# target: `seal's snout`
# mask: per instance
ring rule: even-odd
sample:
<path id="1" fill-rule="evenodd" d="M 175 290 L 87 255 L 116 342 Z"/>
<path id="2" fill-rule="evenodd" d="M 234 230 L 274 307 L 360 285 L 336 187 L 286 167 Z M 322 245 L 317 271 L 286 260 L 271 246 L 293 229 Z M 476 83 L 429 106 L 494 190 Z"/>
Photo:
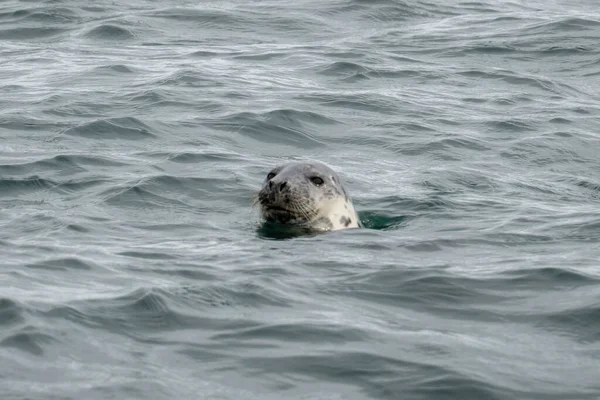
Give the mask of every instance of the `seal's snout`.
<path id="1" fill-rule="evenodd" d="M 288 185 L 287 186 L 287 181 L 280 182 L 276 183 L 273 182 L 273 180 L 270 180 L 268 185 L 270 190 L 273 191 L 274 189 L 280 192 L 283 192 Z"/>

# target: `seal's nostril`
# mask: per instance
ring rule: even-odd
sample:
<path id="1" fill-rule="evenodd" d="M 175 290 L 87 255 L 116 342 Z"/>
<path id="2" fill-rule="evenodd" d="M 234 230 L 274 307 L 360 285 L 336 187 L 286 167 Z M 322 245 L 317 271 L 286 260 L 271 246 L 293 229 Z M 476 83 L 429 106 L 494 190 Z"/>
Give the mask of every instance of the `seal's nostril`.
<path id="1" fill-rule="evenodd" d="M 279 190 L 281 191 L 286 187 L 287 183 L 288 182 L 282 182 L 279 186 Z"/>
<path id="2" fill-rule="evenodd" d="M 269 189 L 272 189 L 273 185 L 272 179 L 271 181 L 270 179 L 268 183 Z"/>

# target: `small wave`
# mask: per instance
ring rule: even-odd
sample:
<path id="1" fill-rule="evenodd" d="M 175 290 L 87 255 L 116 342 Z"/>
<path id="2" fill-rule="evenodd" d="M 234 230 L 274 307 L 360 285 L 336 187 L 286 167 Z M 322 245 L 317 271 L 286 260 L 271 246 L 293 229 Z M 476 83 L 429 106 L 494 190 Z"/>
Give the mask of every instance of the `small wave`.
<path id="1" fill-rule="evenodd" d="M 102 40 L 117 40 L 121 41 L 128 40 L 135 38 L 135 34 L 129 30 L 123 27 L 116 25 L 104 24 L 99 26 L 95 27 L 87 32 L 84 36 L 91 39 Z"/>
<path id="2" fill-rule="evenodd" d="M 512 119 L 510 120 L 495 121 L 491 121 L 484 123 L 492 129 L 507 132 L 518 132 L 535 131 L 536 127 L 532 126 L 526 122 Z"/>
<path id="3" fill-rule="evenodd" d="M 172 210 L 179 209 L 194 211 L 198 211 L 197 209 L 180 200 L 155 193 L 146 188 L 144 184 L 137 184 L 125 189 L 119 188 L 112 188 L 98 195 L 103 199 L 105 203 L 114 206 L 132 208 L 139 210 L 145 210 L 149 208 L 164 208 Z"/>
<path id="4" fill-rule="evenodd" d="M 129 74 L 135 72 L 132 68 L 127 66 L 123 64 L 112 64 L 114 65 L 109 65 L 97 67 L 95 69 L 96 72 L 106 72 L 112 74 L 112 73 L 123 74 Z"/>
<path id="5" fill-rule="evenodd" d="M 521 287 L 533 289 L 534 287 L 538 287 L 543 290 L 547 289 L 551 287 L 558 288 L 569 288 L 575 285 L 591 284 L 592 285 L 596 284 L 600 279 L 591 277 L 582 273 L 582 272 L 565 268 L 551 267 L 545 267 L 541 268 L 528 268 L 503 272 L 502 275 L 507 277 L 507 284 L 511 287 Z"/>
<path id="6" fill-rule="evenodd" d="M 281 52 L 269 51 L 270 52 L 265 52 L 253 54 L 242 54 L 234 56 L 233 58 L 239 60 L 263 61 L 266 61 L 276 59 L 280 59 L 289 54 L 285 52 Z"/>
<path id="7" fill-rule="evenodd" d="M 16 196 L 19 194 L 36 192 L 42 190 L 48 190 L 59 185 L 57 182 L 47 179 L 32 176 L 27 178 L 17 179 L 0 179 L 0 197 L 9 197 Z"/>
<path id="8" fill-rule="evenodd" d="M 254 339 L 291 342 L 299 342 L 308 343 L 313 342 L 324 343 L 329 342 L 339 344 L 353 342 L 359 342 L 367 339 L 364 331 L 356 329 L 341 327 L 335 324 L 314 324 L 308 325 L 300 323 L 292 324 L 283 324 L 268 324 L 233 330 L 229 332 L 216 334 L 211 337 L 212 340 L 226 341 L 239 340 L 250 340 Z"/>
<path id="9" fill-rule="evenodd" d="M 0 29 L 0 39 L 9 40 L 22 40 L 52 38 L 67 32 L 69 32 L 69 29 L 48 27 L 42 28 L 28 28 L 22 27 L 24 28 Z"/>
<path id="10" fill-rule="evenodd" d="M 180 70 L 164 78 L 162 78 L 154 82 L 152 86 L 156 85 L 163 86 L 184 86 L 196 88 L 211 87 L 221 87 L 223 84 L 214 79 L 203 76 L 197 71 L 187 70 Z"/>
<path id="11" fill-rule="evenodd" d="M 20 305 L 14 301 L 7 298 L 0 298 L 0 326 L 7 327 L 16 325 L 25 321 L 24 313 L 24 309 Z"/>
<path id="12" fill-rule="evenodd" d="M 59 341 L 54 336 L 41 332 L 39 329 L 31 327 L 25 327 L 18 332 L 9 335 L 0 340 L 0 347 L 8 347 L 24 351 L 36 356 L 42 356 L 44 353 L 44 347 L 53 346 Z"/>
<path id="13" fill-rule="evenodd" d="M 347 112 L 349 110 L 357 110 L 377 113 L 380 114 L 390 114 L 397 115 L 400 111 L 396 101 L 387 98 L 378 94 L 365 93 L 363 94 L 335 94 L 304 95 L 298 96 L 299 100 L 307 101 L 311 103 L 315 103 L 321 106 L 336 108 Z"/>
<path id="14" fill-rule="evenodd" d="M 65 258 L 59 258 L 46 260 L 42 262 L 38 262 L 24 265 L 26 268 L 46 270 L 66 271 L 73 270 L 90 270 L 94 267 L 80 258 L 72 257 L 67 257 Z"/>
<path id="15" fill-rule="evenodd" d="M 320 147 L 321 143 L 314 136 L 304 125 L 299 117 L 311 116 L 315 119 L 316 114 L 282 110 L 260 114 L 246 112 L 234 114 L 211 122 L 204 122 L 203 124 L 213 128 L 231 131 L 237 131 L 238 134 L 246 136 L 261 142 L 285 144 L 299 146 L 303 148 L 309 148 Z M 321 120 L 329 120 L 325 117 L 320 117 Z"/>
<path id="16" fill-rule="evenodd" d="M 344 62 L 337 61 L 330 64 L 325 68 L 321 69 L 320 73 L 326 75 L 343 75 L 363 73 L 369 73 L 370 69 L 356 63 L 344 61 Z"/>
<path id="17" fill-rule="evenodd" d="M 178 257 L 163 253 L 151 252 L 129 251 L 118 253 L 123 256 L 142 259 L 155 260 L 174 260 L 178 258 Z"/>
<path id="18" fill-rule="evenodd" d="M 125 117 L 121 118 L 114 118 L 98 120 L 82 124 L 73 128 L 66 129 L 62 133 L 66 135 L 102 140 L 112 140 L 116 139 L 133 140 L 146 139 L 156 136 L 151 132 L 151 128 L 136 118 L 130 117 Z"/>
<path id="19" fill-rule="evenodd" d="M 98 167 L 102 166 L 115 167 L 128 165 L 126 163 L 103 157 L 99 157 L 82 155 L 58 155 L 50 158 L 18 164 L 8 164 L 0 165 L 0 173 L 6 177 L 24 175 L 46 174 L 50 171 L 54 171 L 62 175 L 70 175 L 74 173 L 87 171 L 87 167 Z M 63 182 L 68 185 L 75 183 L 73 182 Z"/>
<path id="20" fill-rule="evenodd" d="M 565 18 L 562 18 L 555 20 L 537 23 L 520 30 L 521 33 L 527 33 L 539 35 L 546 35 L 554 32 L 562 34 L 566 32 L 583 31 L 587 31 L 591 29 L 598 29 L 600 26 L 600 21 L 592 19 L 572 17 Z"/>
<path id="21" fill-rule="evenodd" d="M 555 329 L 562 332 L 568 332 L 576 337 L 581 341 L 592 343 L 596 343 L 600 338 L 600 305 L 588 303 L 584 306 L 569 309 L 558 312 L 550 312 L 545 315 L 541 324 L 548 329 Z"/>
<path id="22" fill-rule="evenodd" d="M 186 152 L 181 152 L 183 153 L 169 154 L 168 157 L 169 161 L 184 164 L 191 163 L 193 164 L 205 162 L 224 161 L 231 163 L 242 161 L 242 156 L 236 153 L 216 152 L 200 152 L 196 153 Z"/>
<path id="23" fill-rule="evenodd" d="M 227 10 L 222 10 L 206 8 L 187 8 L 179 7 L 177 8 L 171 8 L 153 11 L 148 14 L 150 17 L 166 19 L 185 22 L 189 21 L 194 22 L 203 26 L 212 26 L 220 28 L 225 27 L 238 26 L 244 24 L 247 19 L 234 12 Z"/>
<path id="24" fill-rule="evenodd" d="M 364 227 L 368 229 L 383 230 L 394 230 L 399 229 L 407 224 L 409 218 L 406 216 L 399 216 L 387 215 L 381 212 L 371 211 L 360 211 L 359 214 L 359 218 Z M 405 212 L 407 211 L 403 209 Z"/>

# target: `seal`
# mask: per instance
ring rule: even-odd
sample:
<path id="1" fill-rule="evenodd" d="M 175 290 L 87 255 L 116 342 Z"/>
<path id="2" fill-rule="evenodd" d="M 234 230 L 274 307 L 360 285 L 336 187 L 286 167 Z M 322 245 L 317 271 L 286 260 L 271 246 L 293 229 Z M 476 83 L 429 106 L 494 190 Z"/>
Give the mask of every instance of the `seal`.
<path id="1" fill-rule="evenodd" d="M 329 231 L 360 227 L 360 222 L 349 195 L 337 173 L 325 164 L 318 162 L 295 162 L 277 166 L 268 173 L 255 201 L 260 204 L 261 215 L 265 221 L 290 226 L 304 228 L 317 231 Z"/>

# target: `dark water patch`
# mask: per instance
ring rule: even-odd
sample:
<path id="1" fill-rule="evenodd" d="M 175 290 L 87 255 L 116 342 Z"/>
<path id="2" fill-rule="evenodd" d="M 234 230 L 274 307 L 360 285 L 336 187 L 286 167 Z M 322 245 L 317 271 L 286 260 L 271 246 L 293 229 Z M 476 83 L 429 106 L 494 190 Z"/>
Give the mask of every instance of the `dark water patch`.
<path id="1" fill-rule="evenodd" d="M 69 224 L 65 226 L 66 229 L 71 231 L 84 234 L 85 233 L 89 233 L 92 231 L 91 230 L 79 224 Z"/>
<path id="2" fill-rule="evenodd" d="M 230 283 L 217 282 L 208 286 L 198 287 L 188 286 L 177 291 L 177 294 L 184 296 L 187 303 L 191 302 L 199 306 L 221 307 L 223 306 L 241 308 L 278 307 L 289 308 L 291 305 L 291 301 L 288 296 L 277 288 L 267 284 L 263 284 L 250 280 L 238 280 Z"/>
<path id="3" fill-rule="evenodd" d="M 386 215 L 379 211 L 361 211 L 359 214 L 360 221 L 365 228 L 379 230 L 393 230 L 400 229 L 408 224 L 410 217 L 402 215 L 396 216 Z M 407 210 L 403 208 L 397 208 L 405 213 Z"/>
<path id="4" fill-rule="evenodd" d="M 24 314 L 25 312 L 24 308 L 16 302 L 10 299 L 6 298 L 0 298 L 0 326 L 5 327 L 3 328 L 14 326 L 18 324 L 23 323 L 25 320 Z"/>
<path id="5" fill-rule="evenodd" d="M 84 36 L 90 39 L 101 40 L 119 41 L 123 41 L 130 40 L 137 36 L 132 32 L 126 28 L 117 25 L 107 24 L 103 24 L 89 30 Z"/>
<path id="6" fill-rule="evenodd" d="M 462 47 L 462 46 L 454 51 L 455 53 L 460 54 L 472 52 L 482 54 L 497 54 L 502 55 L 509 54 L 519 51 L 514 47 L 509 45 L 485 44 L 477 44 L 470 46 Z"/>
<path id="7" fill-rule="evenodd" d="M 309 123 L 319 125 L 331 125 L 340 124 L 340 122 L 330 117 L 320 113 L 290 109 L 276 109 L 262 114 L 261 117 L 270 122 L 275 124 L 300 126 L 304 123 Z"/>
<path id="8" fill-rule="evenodd" d="M 307 149 L 320 147 L 321 143 L 315 138 L 313 134 L 298 121 L 290 127 L 290 120 L 283 122 L 277 118 L 273 120 L 269 114 L 258 114 L 246 112 L 232 115 L 208 122 L 203 122 L 203 125 L 213 128 L 230 132 L 235 132 L 239 135 L 245 136 L 257 141 L 274 144 L 283 144 L 292 145 Z"/>
<path id="9" fill-rule="evenodd" d="M 495 281 L 502 279 L 507 279 L 506 286 L 513 288 L 533 290 L 538 289 L 559 289 L 563 288 L 567 289 L 584 285 L 596 285 L 600 278 L 590 276 L 578 271 L 561 267 L 544 267 L 542 268 L 530 268 L 519 270 L 506 271 L 492 280 Z M 499 284 L 498 287 L 503 287 Z"/>
<path id="10" fill-rule="evenodd" d="M 124 94 L 123 97 L 125 100 L 134 104 L 143 105 L 145 104 L 150 105 L 155 105 L 171 101 L 172 96 L 167 90 L 159 88 L 152 88 L 154 89 L 137 91 Z"/>
<path id="11" fill-rule="evenodd" d="M 399 111 L 395 101 L 385 96 L 369 94 L 343 94 L 333 95 L 329 94 L 315 95 L 301 95 L 296 98 L 299 100 L 306 101 L 328 107 L 335 108 L 342 110 L 355 110 L 361 112 L 371 112 L 379 114 L 392 114 L 396 115 Z"/>
<path id="12" fill-rule="evenodd" d="M 410 156 L 414 156 L 426 154 L 443 160 L 454 161 L 460 160 L 456 150 L 466 149 L 472 151 L 488 151 L 489 149 L 478 144 L 474 140 L 468 139 L 462 139 L 446 138 L 448 139 L 437 140 L 422 144 L 416 144 L 401 146 L 397 149 L 396 146 L 386 146 L 391 150 L 397 153 Z M 420 129 L 424 131 L 428 129 Z"/>
<path id="13" fill-rule="evenodd" d="M 159 176 L 148 177 L 142 182 L 136 184 L 136 187 L 153 191 L 164 191 L 168 194 L 185 194 L 202 196 L 213 195 L 219 192 L 222 196 L 225 191 L 222 184 L 229 182 L 227 179 L 186 177 L 178 177 L 167 175 L 161 175 Z"/>
<path id="14" fill-rule="evenodd" d="M 39 331 L 39 329 L 32 327 L 26 327 L 21 329 L 16 333 L 10 334 L 0 340 L 0 347 L 15 349 L 29 353 L 35 356 L 43 356 L 45 352 L 43 348 L 54 345 L 59 341 L 56 338 L 50 335 Z"/>
<path id="15" fill-rule="evenodd" d="M 356 63 L 346 61 L 342 62 L 338 61 L 333 63 L 322 69 L 319 72 L 324 75 L 337 76 L 343 76 L 368 73 L 370 70 L 367 68 Z"/>
<path id="16" fill-rule="evenodd" d="M 483 399 L 507 399 L 507 397 L 497 395 L 494 387 L 471 377 L 460 374 L 451 370 L 422 361 L 413 361 L 407 357 L 394 357 L 395 351 L 385 356 L 361 351 L 340 351 L 334 358 L 328 354 L 279 356 L 273 357 L 246 357 L 243 361 L 244 367 L 261 375 L 277 375 L 282 371 L 310 380 L 325 381 L 357 386 L 367 396 L 379 399 L 398 399 L 398 393 L 402 393 L 404 399 L 422 399 L 425 394 L 430 396 L 438 394 L 440 398 Z"/>
<path id="17" fill-rule="evenodd" d="M 344 77 L 343 76 L 342 81 L 350 83 L 358 82 L 359 81 L 366 80 L 370 79 L 368 75 L 364 73 L 356 73 Z"/>
<path id="18" fill-rule="evenodd" d="M 10 11 L 6 11 L 0 12 L 0 19 L 13 19 L 26 17 L 28 15 L 32 12 L 26 9 L 22 9 L 20 10 Z"/>
<path id="19" fill-rule="evenodd" d="M 327 292 L 355 296 L 372 302 L 420 309 L 424 307 L 431 310 L 442 309 L 456 317 L 466 318 L 470 315 L 476 314 L 478 310 L 473 310 L 470 305 L 487 303 L 492 304 L 504 298 L 503 297 L 478 289 L 475 281 L 470 279 L 456 276 L 448 276 L 441 272 L 436 274 L 424 272 L 417 275 L 408 275 L 400 269 L 389 269 L 375 272 L 370 272 L 348 278 L 335 286 L 327 289 Z M 495 319 L 491 316 L 487 317 Z"/>
<path id="20" fill-rule="evenodd" d="M 152 138 L 156 136 L 151 131 L 152 129 L 137 118 L 129 117 L 123 117 L 121 118 L 115 118 L 103 119 L 85 123 L 75 127 L 67 129 L 61 133 L 67 135 L 100 140 L 112 140 L 116 139 L 131 140 L 136 140 Z"/>
<path id="21" fill-rule="evenodd" d="M 205 162 L 237 162 L 241 161 L 240 155 L 233 153 L 211 152 L 194 153 L 186 152 L 181 152 L 183 153 L 171 154 L 168 157 L 169 161 L 177 163 L 188 164 L 193 164 Z"/>
<path id="22" fill-rule="evenodd" d="M 153 209 L 161 209 L 167 207 L 173 211 L 177 210 L 181 211 L 185 210 L 190 212 L 196 209 L 180 200 L 155 193 L 144 187 L 144 184 L 136 184 L 126 188 L 112 188 L 102 194 L 105 203 L 118 208 Z"/>
<path id="23" fill-rule="evenodd" d="M 466 97 L 468 98 L 463 98 L 460 100 L 469 103 L 482 104 L 487 102 L 490 101 L 490 100 L 486 98 Z"/>
<path id="24" fill-rule="evenodd" d="M 41 8 L 23 9 L 10 12 L 0 12 L 0 19 L 8 19 L 13 20 L 10 22 L 17 22 L 21 24 L 29 22 L 48 23 L 50 24 L 55 23 L 68 23 L 74 20 L 77 14 L 73 10 L 68 8 L 53 7 L 51 8 Z"/>
<path id="25" fill-rule="evenodd" d="M 82 10 L 97 13 L 106 12 L 107 10 L 106 8 L 98 6 L 90 6 L 82 5 L 81 8 Z"/>
<path id="26" fill-rule="evenodd" d="M 190 54 L 190 56 L 194 57 L 198 57 L 202 58 L 206 57 L 209 58 L 216 57 L 222 55 L 222 53 L 217 52 L 213 51 L 203 50 L 199 50 Z"/>
<path id="27" fill-rule="evenodd" d="M 49 179 L 40 178 L 32 175 L 31 177 L 19 179 L 0 179 L 0 197 L 9 197 L 41 191 L 49 190 L 57 186 L 58 183 Z"/>
<path id="28" fill-rule="evenodd" d="M 45 260 L 45 261 L 27 264 L 24 266 L 27 268 L 34 269 L 47 270 L 64 271 L 91 270 L 95 267 L 93 265 L 79 258 L 73 257 L 69 257 L 67 258 L 61 258 Z"/>
<path id="29" fill-rule="evenodd" d="M 67 8 L 52 7 L 47 9 L 41 8 L 22 9 L 20 10 L 0 12 L 0 19 L 10 19 L 22 21 L 27 20 L 33 20 L 45 22 L 59 22 L 68 21 L 67 16 L 72 16 L 77 15 L 71 9 Z"/>
<path id="30" fill-rule="evenodd" d="M 493 72 L 484 70 L 468 70 L 457 73 L 460 75 L 471 78 L 476 78 L 490 80 L 499 80 L 513 85 L 522 86 L 528 86 L 532 88 L 539 89 L 545 92 L 550 92 L 562 96 L 564 91 L 570 91 L 574 89 L 570 86 L 565 84 L 558 84 L 548 79 L 532 76 L 521 76 L 514 72 L 506 70 L 494 71 Z"/>
<path id="31" fill-rule="evenodd" d="M 559 124 L 571 124 L 573 121 L 566 118 L 558 117 L 556 117 L 549 120 L 550 123 Z"/>
<path id="32" fill-rule="evenodd" d="M 174 260 L 178 257 L 163 253 L 151 252 L 128 251 L 124 252 L 120 252 L 119 254 L 128 257 L 152 260 Z"/>
<path id="33" fill-rule="evenodd" d="M 517 101 L 507 98 L 497 98 L 499 99 L 495 99 L 492 101 L 496 104 L 506 106 L 513 106 L 517 104 Z"/>
<path id="34" fill-rule="evenodd" d="M 239 319 L 215 318 L 199 314 L 198 310 L 208 308 L 234 307 L 249 308 L 270 305 L 282 305 L 275 292 L 271 291 L 266 288 L 245 283 L 229 284 L 220 283 L 216 285 L 199 287 L 183 287 L 168 289 L 138 289 L 126 295 L 115 298 L 80 302 L 76 308 L 63 306 L 55 307 L 43 314 L 51 317 L 67 319 L 86 326 L 121 332 L 140 338 L 155 336 L 157 332 L 197 328 L 212 330 L 246 329 L 257 324 Z"/>
<path id="35" fill-rule="evenodd" d="M 137 331 L 141 337 L 146 329 L 157 330 L 169 330 L 197 326 L 199 320 L 191 316 L 182 314 L 172 309 L 170 300 L 161 289 L 138 289 L 129 294 L 115 298 L 82 302 L 76 307 L 55 307 L 44 314 L 59 318 L 65 318 L 86 326 L 105 329 L 111 331 L 124 331 L 134 335 Z"/>
<path id="36" fill-rule="evenodd" d="M 84 169 L 71 162 L 70 163 L 66 156 L 61 159 L 57 156 L 50 159 L 36 161 L 20 164 L 10 164 L 0 165 L 0 173 L 5 176 L 10 175 L 32 175 L 36 173 L 46 173 L 49 171 L 63 171 L 68 170 L 71 174 L 75 168 L 75 170 L 86 171 Z"/>
<path id="37" fill-rule="evenodd" d="M 230 341 L 251 340 L 256 339 L 261 340 L 269 340 L 274 343 L 281 341 L 289 342 L 316 343 L 322 344 L 328 342 L 338 344 L 352 342 L 359 342 L 366 339 L 366 335 L 361 330 L 340 327 L 333 324 L 316 324 L 306 325 L 300 324 L 272 324 L 247 328 L 213 335 L 210 340 L 225 341 Z"/>
<path id="38" fill-rule="evenodd" d="M 65 154 L 55 156 L 51 158 L 45 159 L 19 164 L 8 164 L 0 165 L 0 173 L 7 175 L 32 175 L 37 173 L 41 173 L 45 174 L 49 171 L 55 171 L 60 173 L 60 175 L 71 175 L 75 172 L 81 172 L 88 170 L 84 167 L 119 167 L 129 165 L 125 163 L 103 157 L 90 156 L 86 155 Z M 68 185 L 70 183 L 63 183 Z"/>
<path id="39" fill-rule="evenodd" d="M 8 85 L 0 86 L 0 90 L 1 90 L 6 93 L 13 92 L 18 92 L 22 91 L 26 89 L 26 87 L 21 85 L 15 84 L 6 84 Z"/>
<path id="40" fill-rule="evenodd" d="M 568 132 L 554 132 L 553 135 L 558 137 L 565 138 L 570 138 L 574 136 L 574 135 Z"/>
<path id="41" fill-rule="evenodd" d="M 151 268 L 146 265 L 140 269 L 139 273 L 147 273 L 156 274 L 173 277 L 174 276 L 178 276 L 189 280 L 198 281 L 213 281 L 217 279 L 213 273 L 209 272 L 212 268 L 208 266 L 203 268 L 197 264 L 185 265 L 181 265 L 178 263 L 174 265 L 170 263 L 164 267 L 155 267 Z M 164 254 L 162 253 L 158 253 L 159 257 Z M 128 256 L 134 256 L 132 255 L 122 254 Z M 156 259 L 160 261 L 160 258 Z"/>
<path id="42" fill-rule="evenodd" d="M 542 243 L 551 245 L 559 243 L 554 235 L 547 234 L 547 235 L 528 233 L 493 233 L 481 235 L 481 238 L 489 241 L 489 243 L 493 243 L 497 245 L 508 246 L 533 246 Z"/>
<path id="43" fill-rule="evenodd" d="M 0 29 L 0 39 L 7 40 L 14 40 L 12 41 L 20 40 L 49 39 L 61 35 L 61 34 L 69 32 L 69 29 L 51 27 L 39 28 L 18 28 Z"/>
<path id="44" fill-rule="evenodd" d="M 508 119 L 510 120 L 492 121 L 485 122 L 485 126 L 486 125 L 495 130 L 498 130 L 504 132 L 511 132 L 509 133 L 520 132 L 535 131 L 536 127 L 530 124 L 523 121 L 512 119 Z"/>
<path id="45" fill-rule="evenodd" d="M 113 65 L 108 65 L 94 68 L 96 72 L 98 72 L 102 73 L 106 72 L 110 74 L 114 73 L 121 74 L 128 74 L 136 72 L 131 68 L 123 64 L 115 64 Z"/>
<path id="46" fill-rule="evenodd" d="M 478 141 L 473 138 L 464 137 L 464 138 L 457 137 L 455 138 L 450 138 L 444 139 L 439 141 L 440 144 L 445 147 L 462 148 L 475 151 L 482 152 L 491 150 L 489 146 L 484 146 L 482 141 Z"/>
<path id="47" fill-rule="evenodd" d="M 600 182 L 596 182 L 591 180 L 581 179 L 571 179 L 570 182 L 576 186 L 579 187 L 586 189 L 590 191 L 593 198 L 600 198 Z"/>
<path id="48" fill-rule="evenodd" d="M 192 22 L 201 27 L 213 27 L 217 29 L 222 29 L 225 27 L 240 27 L 247 23 L 247 19 L 243 17 L 238 13 L 232 10 L 220 10 L 212 8 L 187 8 L 179 7 L 177 8 L 170 8 L 153 11 L 148 14 L 151 17 L 186 22 Z"/>
<path id="49" fill-rule="evenodd" d="M 237 60 L 261 61 L 267 61 L 271 60 L 280 59 L 288 55 L 288 54 L 284 52 L 279 52 L 272 51 L 268 52 L 264 52 L 256 54 L 246 54 L 236 55 L 232 57 Z"/>
<path id="50" fill-rule="evenodd" d="M 542 55 L 561 55 L 570 56 L 577 53 L 586 52 L 591 52 L 596 50 L 583 46 L 575 46 L 571 47 L 561 46 L 553 46 L 549 47 L 540 49 L 536 51 Z"/>
<path id="51" fill-rule="evenodd" d="M 590 303 L 584 306 L 565 310 L 558 312 L 548 313 L 539 320 L 538 324 L 547 329 L 555 329 L 561 332 L 567 332 L 571 335 L 575 336 L 577 340 L 586 343 L 597 343 L 600 338 L 600 302 L 591 300 Z"/>
<path id="52" fill-rule="evenodd" d="M 437 377 L 426 379 L 420 387 L 414 390 L 417 399 L 423 396 L 426 398 L 437 398 L 441 399 L 452 398 L 470 399 L 474 400 L 481 399 L 499 400 L 501 399 L 506 400 L 513 399 L 513 394 L 508 394 L 506 390 L 464 375 L 455 374 L 444 374 Z"/>
<path id="53" fill-rule="evenodd" d="M 220 87 L 225 86 L 217 80 L 203 76 L 198 71 L 186 70 L 180 70 L 167 77 L 159 80 L 155 82 L 156 85 L 165 86 L 183 86 L 195 88 Z"/>
<path id="54" fill-rule="evenodd" d="M 600 21 L 592 19 L 577 17 L 560 18 L 560 17 L 555 20 L 542 22 L 543 23 L 537 23 L 521 29 L 520 32 L 524 33 L 541 35 L 553 33 L 559 33 L 562 35 L 568 32 L 587 31 L 597 29 L 600 27 Z"/>
<path id="55" fill-rule="evenodd" d="M 84 177 L 86 178 L 73 179 L 66 181 L 61 182 L 55 187 L 63 192 L 63 193 L 68 194 L 84 191 L 91 188 L 99 187 L 113 184 L 115 182 L 111 179 L 93 179 L 88 177 Z"/>

